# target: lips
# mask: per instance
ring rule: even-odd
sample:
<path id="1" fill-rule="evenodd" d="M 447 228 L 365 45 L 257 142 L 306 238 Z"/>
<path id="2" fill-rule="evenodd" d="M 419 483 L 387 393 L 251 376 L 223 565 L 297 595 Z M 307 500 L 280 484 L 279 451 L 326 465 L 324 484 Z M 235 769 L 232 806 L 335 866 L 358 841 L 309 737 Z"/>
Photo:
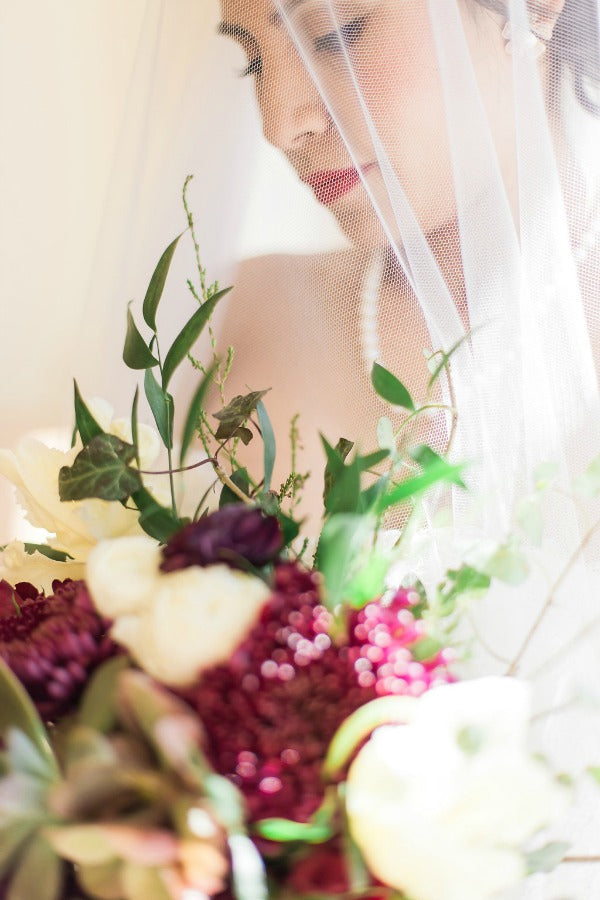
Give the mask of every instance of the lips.
<path id="1" fill-rule="evenodd" d="M 360 183 L 360 175 L 357 169 L 353 167 L 342 170 L 316 172 L 303 179 L 312 189 L 317 199 L 324 205 L 329 205 L 355 188 Z"/>

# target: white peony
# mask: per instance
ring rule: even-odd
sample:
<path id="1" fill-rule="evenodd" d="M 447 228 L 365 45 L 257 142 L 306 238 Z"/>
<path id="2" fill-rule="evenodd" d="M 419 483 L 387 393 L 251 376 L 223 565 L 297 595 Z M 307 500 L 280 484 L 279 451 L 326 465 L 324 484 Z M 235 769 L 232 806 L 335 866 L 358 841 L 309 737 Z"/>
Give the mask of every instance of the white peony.
<path id="1" fill-rule="evenodd" d="M 556 819 L 565 807 L 569 791 L 554 780 L 545 766 L 530 755 L 525 744 L 530 702 L 528 686 L 510 678 L 486 678 L 436 688 L 419 699 L 414 722 L 404 726 L 388 726 L 378 729 L 358 755 L 348 774 L 347 803 L 351 832 L 373 873 L 383 882 L 410 895 L 413 900 L 487 900 L 518 883 L 527 875 L 522 846 L 538 831 Z"/>
<path id="2" fill-rule="evenodd" d="M 100 613 L 114 619 L 112 635 L 117 642 L 125 646 L 144 670 L 165 684 L 181 686 L 193 682 L 201 670 L 227 660 L 250 631 L 271 592 L 261 579 L 220 564 L 206 567 L 194 566 L 166 574 L 159 570 L 160 552 L 154 540 L 140 536 L 122 538 L 100 543 L 88 557 L 86 580 L 95 604 Z"/>

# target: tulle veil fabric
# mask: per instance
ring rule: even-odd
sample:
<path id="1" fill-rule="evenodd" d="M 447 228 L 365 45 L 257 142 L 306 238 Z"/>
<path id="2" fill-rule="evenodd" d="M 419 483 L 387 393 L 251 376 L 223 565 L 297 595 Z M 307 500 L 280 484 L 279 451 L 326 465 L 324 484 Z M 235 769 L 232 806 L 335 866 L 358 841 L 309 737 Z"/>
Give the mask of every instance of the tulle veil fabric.
<path id="1" fill-rule="evenodd" d="M 216 33 L 221 14 L 217 0 L 140 0 L 129 4 L 90 1 L 63 7 L 70 30 L 60 46 L 64 67 L 62 86 L 52 79 L 52 42 L 45 40 L 48 71 L 3 101 L 10 112 L 27 105 L 39 130 L 49 94 L 68 111 L 82 71 L 91 71 L 91 86 L 78 98 L 79 122 L 104 121 L 109 137 L 103 161 L 92 167 L 94 139 L 77 151 L 79 174 L 67 163 L 77 127 L 63 133 L 45 178 L 62 187 L 46 206 L 44 181 L 27 182 L 16 133 L 5 163 L 26 187 L 3 209 L 3 247 L 10 250 L 6 296 L 16 318 L 2 358 L 5 384 L 21 366 L 25 331 L 29 357 L 42 362 L 41 374 L 12 391 L 6 444 L 31 425 L 64 424 L 70 378 L 77 373 L 84 390 L 107 394 L 122 414 L 121 345 L 127 300 L 141 298 L 154 264 L 165 245 L 185 227 L 179 194 L 186 174 L 195 174 L 190 196 L 209 277 L 235 282 L 223 335 L 239 345 L 240 384 L 273 386 L 270 411 L 279 424 L 301 407 L 307 456 L 318 446 L 317 430 L 372 442 L 380 415 L 397 415 L 371 396 L 368 373 L 375 358 L 418 391 L 428 379 L 423 350 L 447 350 L 459 343 L 437 399 L 458 412 L 433 415 L 421 435 L 444 451 L 452 434 L 451 458 L 469 461 L 469 492 L 452 495 L 453 526 L 441 530 L 431 507 L 429 555 L 420 560 L 420 574 L 432 584 L 456 551 L 482 536 L 497 540 L 514 524 L 515 510 L 542 462 L 557 463 L 560 491 L 548 493 L 544 549 L 533 548 L 535 574 L 521 587 L 496 590 L 472 612 L 480 646 L 475 671 L 505 671 L 554 586 L 555 600 L 519 670 L 537 689 L 536 747 L 567 770 L 600 764 L 600 720 L 593 708 L 572 707 L 573 694 L 592 696 L 599 679 L 600 543 L 593 539 L 566 579 L 560 576 L 592 525 L 594 510 L 570 499 L 572 481 L 600 451 L 598 372 L 600 361 L 600 118 L 597 108 L 599 0 L 565 0 L 581 14 L 559 19 L 563 56 L 559 62 L 549 47 L 551 78 L 544 83 L 530 37 L 535 3 L 509 0 L 505 16 L 472 0 L 309 0 L 271 5 L 290 41 L 285 53 L 307 73 L 345 155 L 363 181 L 342 228 L 260 132 L 274 139 L 263 103 L 256 104 L 251 79 L 237 79 L 245 54 Z M 551 898 L 600 896 L 600 865 L 573 862 L 547 877 L 538 876 L 516 897 Z M 566 827 L 576 856 L 600 854 L 598 798 L 586 790 Z M 194 270 L 193 252 L 182 246 L 164 303 L 165 329 L 174 333 L 190 301 L 184 282 Z M 405 62 L 381 74 L 371 39 L 391 7 L 407 11 L 398 33 L 397 57 Z M 420 96 L 417 45 L 427 40 L 429 70 L 436 71 L 438 109 L 415 101 L 407 114 L 399 98 Z M 279 103 L 289 109 L 305 103 L 306 81 L 279 74 Z M 103 58 L 115 52 L 114 27 L 121 19 L 120 66 L 111 86 L 97 84 Z M 66 250 L 30 271 L 31 246 L 45 247 L 57 233 L 67 235 Z M 480 62 L 510 40 L 511 51 L 483 83 Z M 7 35 L 25 37 L 25 3 L 9 10 Z M 91 211 L 85 200 L 87 180 L 97 178 Z M 497 126 L 501 108 L 510 142 L 503 144 Z M 44 214 L 28 222 L 21 203 Z M 22 309 L 37 323 L 33 331 L 16 313 Z M 97 96 L 104 97 L 108 109 L 90 109 Z M 502 37 L 503 18 L 511 23 L 511 35 Z M 436 139 L 441 150 L 429 160 Z M 342 168 L 339 154 L 329 168 Z"/>

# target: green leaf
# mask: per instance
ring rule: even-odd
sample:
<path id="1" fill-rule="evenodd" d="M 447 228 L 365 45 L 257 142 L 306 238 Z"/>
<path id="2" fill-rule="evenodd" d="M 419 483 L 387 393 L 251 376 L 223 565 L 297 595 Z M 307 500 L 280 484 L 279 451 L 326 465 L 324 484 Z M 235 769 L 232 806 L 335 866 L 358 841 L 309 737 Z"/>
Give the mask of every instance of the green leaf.
<path id="1" fill-rule="evenodd" d="M 135 458 L 138 469 L 141 468 L 140 462 L 139 449 L 138 420 L 139 387 L 136 386 L 133 403 L 132 402 L 131 423 L 132 441 L 135 451 Z"/>
<path id="2" fill-rule="evenodd" d="M 300 532 L 301 524 L 291 517 L 278 510 L 277 515 L 283 534 L 284 542 L 284 546 L 289 546 L 296 538 Z"/>
<path id="3" fill-rule="evenodd" d="M 174 407 L 173 397 L 167 392 L 162 389 L 154 376 L 152 370 L 147 368 L 144 379 L 144 387 L 146 396 L 164 446 L 168 449 L 172 449 L 173 443 L 173 429 Z"/>
<path id="4" fill-rule="evenodd" d="M 24 548 L 26 553 L 31 554 L 37 552 L 54 561 L 61 562 L 74 558 L 67 553 L 56 549 L 45 544 L 25 543 Z"/>
<path id="5" fill-rule="evenodd" d="M 438 640 L 430 636 L 424 636 L 411 645 L 410 649 L 415 660 L 419 662 L 424 662 L 433 659 L 439 653 L 443 646 Z"/>
<path id="6" fill-rule="evenodd" d="M 561 862 L 569 849 L 570 845 L 563 842 L 551 842 L 541 848 L 526 854 L 527 875 L 540 872 L 547 873 L 552 872 Z"/>
<path id="7" fill-rule="evenodd" d="M 380 417 L 377 428 L 377 438 L 379 447 L 386 450 L 391 454 L 396 453 L 396 440 L 392 423 L 390 419 L 386 417 Z"/>
<path id="8" fill-rule="evenodd" d="M 143 318 L 147 325 L 156 333 L 156 313 L 160 302 L 175 249 L 183 233 L 183 231 L 167 248 L 163 253 L 151 278 L 143 303 Z"/>
<path id="9" fill-rule="evenodd" d="M 390 372 L 378 363 L 374 363 L 372 368 L 371 379 L 373 387 L 377 394 L 392 405 L 401 407 L 410 411 L 415 411 L 415 406 L 410 394 L 406 387 Z"/>
<path id="10" fill-rule="evenodd" d="M 4 734 L 10 729 L 16 729 L 22 731 L 31 741 L 46 764 L 49 772 L 53 777 L 58 775 L 58 767 L 48 739 L 48 735 L 32 701 L 22 685 L 0 656 L 0 735 Z"/>
<path id="11" fill-rule="evenodd" d="M 121 655 L 108 660 L 96 669 L 87 684 L 77 712 L 77 720 L 79 724 L 96 730 L 106 734 L 110 732 L 115 723 L 117 714 L 115 701 L 119 674 L 130 664 L 127 656 Z"/>
<path id="12" fill-rule="evenodd" d="M 151 368 L 158 365 L 159 361 L 153 355 L 146 344 L 135 323 L 129 307 L 127 308 L 127 329 L 125 342 L 123 352 L 123 360 L 128 367 L 135 370 L 141 370 Z"/>
<path id="13" fill-rule="evenodd" d="M 238 468 L 231 474 L 230 479 L 243 493 L 249 495 L 250 491 L 250 481 L 248 472 L 246 468 Z M 219 508 L 234 503 L 240 503 L 240 498 L 226 485 L 224 485 L 219 498 Z"/>
<path id="14" fill-rule="evenodd" d="M 389 557 L 374 553 L 368 557 L 367 565 L 363 566 L 359 571 L 344 588 L 344 599 L 350 602 L 354 608 L 361 609 L 368 603 L 372 601 L 383 593 L 385 589 L 385 578 L 390 565 Z"/>
<path id="15" fill-rule="evenodd" d="M 142 487 L 130 496 L 140 512 L 139 523 L 146 533 L 161 543 L 165 543 L 170 537 L 184 525 L 185 521 L 175 516 L 171 510 L 162 506 L 155 500 L 147 489 Z"/>
<path id="16" fill-rule="evenodd" d="M 600 457 L 596 457 L 586 469 L 584 474 L 575 479 L 574 487 L 577 493 L 587 498 L 597 497 L 600 492 Z"/>
<path id="17" fill-rule="evenodd" d="M 263 443 L 263 453 L 264 475 L 263 491 L 268 492 L 270 489 L 276 454 L 276 442 L 273 428 L 265 407 L 260 399 L 256 406 Z"/>
<path id="18" fill-rule="evenodd" d="M 484 569 L 486 573 L 510 585 L 516 586 L 523 583 L 529 575 L 529 564 L 527 559 L 523 552 L 517 547 L 507 544 L 500 547 L 485 564 Z"/>
<path id="19" fill-rule="evenodd" d="M 23 845 L 37 828 L 39 823 L 34 820 L 23 820 L 11 821 L 5 825 L 0 825 L 0 878 L 4 878 L 6 874 L 12 866 L 17 855 L 20 851 Z"/>
<path id="20" fill-rule="evenodd" d="M 59 900 L 63 897 L 64 865 L 46 841 L 39 835 L 30 840 L 19 858 L 19 862 L 10 883 L 6 896 L 6 900 L 24 900 L 24 898 L 35 898 L 35 900 Z"/>
<path id="21" fill-rule="evenodd" d="M 332 484 L 325 503 L 326 514 L 351 513 L 359 512 L 360 486 L 360 467 L 357 457 L 350 464 L 344 465 Z"/>
<path id="22" fill-rule="evenodd" d="M 186 356 L 210 319 L 217 304 L 232 288 L 227 288 L 220 291 L 204 303 L 194 314 L 179 333 L 168 352 L 164 362 L 162 376 L 162 386 L 165 391 L 176 369 Z"/>
<path id="23" fill-rule="evenodd" d="M 311 844 L 319 844 L 330 840 L 334 835 L 334 831 L 330 824 L 312 822 L 302 823 L 282 818 L 270 818 L 257 821 L 252 828 L 258 835 L 268 840 L 284 843 L 291 842 L 301 842 Z"/>
<path id="24" fill-rule="evenodd" d="M 10 772 L 22 774 L 32 779 L 42 781 L 52 781 L 56 773 L 54 766 L 49 767 L 46 756 L 41 754 L 38 748 L 21 729 L 11 728 L 6 733 L 4 739 L 6 747 L 6 758 Z"/>
<path id="25" fill-rule="evenodd" d="M 135 456 L 135 448 L 113 435 L 102 434 L 93 438 L 77 456 L 71 467 L 62 467 L 59 472 L 59 496 L 62 501 L 68 501 L 97 498 L 109 501 L 125 500 L 139 489 L 142 485 L 141 477 L 138 471 L 128 466 Z"/>
<path id="26" fill-rule="evenodd" d="M 269 389 L 254 391 L 243 396 L 239 395 L 235 397 L 221 410 L 213 415 L 220 422 L 216 434 L 217 439 L 226 440 L 237 435 L 239 430 L 247 421 L 256 409 L 258 404 L 267 393 Z"/>
<path id="27" fill-rule="evenodd" d="M 210 386 L 215 373 L 218 367 L 218 361 L 215 361 L 202 380 L 194 394 L 187 413 L 183 429 L 183 434 L 181 443 L 180 462 L 181 468 L 184 464 L 184 461 L 197 428 L 198 420 L 202 409 L 205 396 Z"/>
<path id="28" fill-rule="evenodd" d="M 446 581 L 439 587 L 439 603 L 441 615 L 448 615 L 454 610 L 457 598 L 467 594 L 477 594 L 486 591 L 491 583 L 491 576 L 466 565 L 457 570 L 451 570 L 447 571 Z"/>
<path id="29" fill-rule="evenodd" d="M 74 399 L 76 428 L 80 435 L 84 447 L 95 437 L 104 433 L 103 430 L 94 418 L 82 398 L 76 381 L 74 381 Z"/>
<path id="30" fill-rule="evenodd" d="M 464 488 L 464 484 L 461 477 L 465 465 L 452 465 L 445 460 L 428 447 L 422 446 L 413 451 L 411 455 L 423 468 L 423 473 L 394 485 L 386 495 L 381 498 L 379 505 L 380 513 L 397 504 L 410 499 L 416 499 L 434 485 L 441 482 L 455 484 Z"/>
<path id="31" fill-rule="evenodd" d="M 587 769 L 588 774 L 594 779 L 600 787 L 600 766 L 592 766 Z"/>
<path id="32" fill-rule="evenodd" d="M 345 583 L 350 580 L 351 570 L 356 554 L 360 550 L 371 530 L 370 521 L 365 516 L 353 514 L 336 514 L 327 520 L 320 535 L 315 566 L 322 574 L 324 579 L 326 604 L 330 610 L 334 610 L 344 597 Z"/>
<path id="33" fill-rule="evenodd" d="M 543 518 L 538 495 L 534 495 L 523 498 L 518 505 L 516 513 L 516 518 L 518 523 L 534 546 L 538 547 L 542 544 L 543 530 Z"/>
<path id="34" fill-rule="evenodd" d="M 245 816 L 243 798 L 236 786 L 229 779 L 210 771 L 204 778 L 203 788 L 220 822 L 229 832 L 236 832 L 243 828 Z"/>

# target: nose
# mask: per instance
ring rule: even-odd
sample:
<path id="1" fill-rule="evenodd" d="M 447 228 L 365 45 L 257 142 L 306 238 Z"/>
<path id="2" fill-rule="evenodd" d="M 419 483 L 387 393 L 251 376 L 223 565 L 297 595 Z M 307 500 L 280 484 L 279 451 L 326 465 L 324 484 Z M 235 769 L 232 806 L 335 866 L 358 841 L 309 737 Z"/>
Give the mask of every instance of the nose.
<path id="1" fill-rule="evenodd" d="M 288 48 L 285 54 L 274 60 L 265 60 L 258 96 L 262 119 L 264 135 L 269 142 L 280 150 L 289 151 L 299 148 L 313 137 L 326 133 L 331 126 L 331 119 L 322 97 L 295 48 Z"/>

